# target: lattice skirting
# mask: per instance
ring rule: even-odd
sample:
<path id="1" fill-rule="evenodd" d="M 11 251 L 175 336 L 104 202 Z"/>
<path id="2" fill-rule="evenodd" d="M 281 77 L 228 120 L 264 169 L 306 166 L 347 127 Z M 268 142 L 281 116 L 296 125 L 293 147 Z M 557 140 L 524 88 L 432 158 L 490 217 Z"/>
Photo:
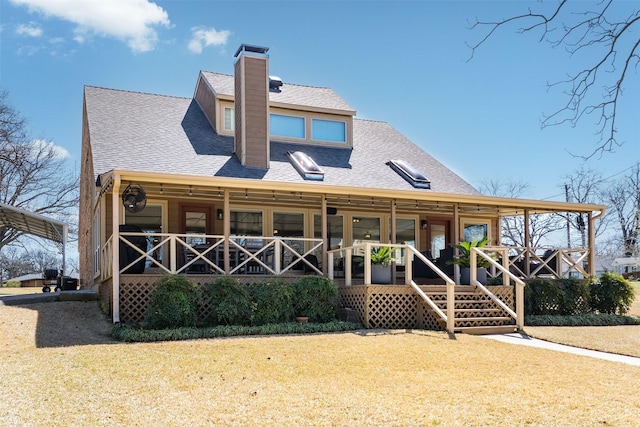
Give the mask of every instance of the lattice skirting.
<path id="1" fill-rule="evenodd" d="M 445 324 L 421 298 L 415 294 L 411 287 L 399 285 L 355 285 L 339 287 L 341 307 L 349 308 L 358 313 L 359 319 L 366 328 L 417 328 L 433 330 L 445 330 Z M 504 302 L 508 306 L 513 309 L 515 298 L 512 286 L 489 286 L 488 289 Z M 446 301 L 445 286 L 421 286 L 422 290 L 429 294 L 435 302 Z M 458 287 L 455 289 L 468 290 L 468 287 Z M 466 308 L 463 303 L 457 308 Z M 477 300 L 477 294 L 472 300 Z M 471 301 L 468 307 L 473 307 Z M 487 295 L 486 300 L 491 301 Z M 436 294 L 439 290 L 442 294 Z"/>
<path id="2" fill-rule="evenodd" d="M 341 306 L 353 309 L 358 313 L 359 319 L 365 328 L 388 328 L 392 329 L 405 328 L 417 328 L 435 330 L 443 330 L 444 328 L 438 320 L 437 316 L 433 314 L 419 296 L 415 294 L 411 287 L 399 285 L 353 285 L 339 288 Z"/>
<path id="3" fill-rule="evenodd" d="M 150 274 L 142 275 L 122 275 L 120 282 L 120 321 L 124 323 L 138 324 L 144 321 L 147 307 L 153 292 L 156 288 L 156 283 L 160 276 Z M 236 278 L 243 283 L 257 283 L 261 281 L 273 280 L 273 276 L 237 276 Z M 209 282 L 217 278 L 210 275 L 188 275 L 187 277 L 200 287 Z M 112 293 L 112 287 L 110 283 L 106 287 L 104 282 L 100 287 L 101 299 L 104 287 L 105 298 L 108 298 L 109 304 L 109 311 L 113 314 Z M 210 315 L 211 305 L 201 303 L 199 306 L 199 314 L 202 319 Z M 280 276 L 278 280 L 299 280 L 299 277 L 292 277 Z"/>

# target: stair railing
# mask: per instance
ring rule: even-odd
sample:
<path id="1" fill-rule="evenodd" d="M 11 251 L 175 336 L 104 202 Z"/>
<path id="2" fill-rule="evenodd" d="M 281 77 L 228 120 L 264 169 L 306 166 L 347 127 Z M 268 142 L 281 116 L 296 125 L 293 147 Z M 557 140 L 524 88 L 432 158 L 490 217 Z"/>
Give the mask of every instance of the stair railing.
<path id="1" fill-rule="evenodd" d="M 455 282 L 445 273 L 438 268 L 435 264 L 416 249 L 410 245 L 406 245 L 406 249 L 423 262 L 436 273 L 439 277 L 445 281 L 447 292 L 447 298 L 446 315 L 424 291 L 422 291 L 412 277 L 412 263 L 414 260 L 409 256 L 406 257 L 405 278 L 406 284 L 411 286 L 414 290 L 433 310 L 436 314 L 446 322 L 446 329 L 448 333 L 454 333 L 455 323 Z"/>
<path id="2" fill-rule="evenodd" d="M 477 248 L 471 248 L 470 267 L 470 275 L 471 283 L 487 295 L 512 317 L 516 320 L 516 327 L 520 330 L 524 328 L 524 290 L 525 284 L 522 280 L 511 273 L 508 267 L 508 255 L 506 249 L 489 247 Z M 477 280 L 477 255 L 488 261 L 490 265 L 501 271 L 503 275 L 503 284 L 508 284 L 510 279 L 514 281 L 516 285 L 516 310 L 515 312 Z M 503 264 L 499 263 L 491 257 L 488 253 L 497 253 L 502 253 Z"/>

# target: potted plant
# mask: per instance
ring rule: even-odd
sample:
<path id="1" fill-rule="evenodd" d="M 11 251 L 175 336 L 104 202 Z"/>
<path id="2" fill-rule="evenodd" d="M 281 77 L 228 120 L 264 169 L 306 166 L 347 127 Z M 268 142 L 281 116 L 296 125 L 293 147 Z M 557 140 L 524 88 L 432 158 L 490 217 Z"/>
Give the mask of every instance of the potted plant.
<path id="1" fill-rule="evenodd" d="M 378 284 L 391 284 L 391 263 L 397 260 L 393 255 L 395 250 L 390 247 L 384 246 L 382 247 L 375 247 L 371 249 L 370 257 L 371 259 L 371 282 Z"/>
<path id="2" fill-rule="evenodd" d="M 471 252 L 472 248 L 480 248 L 486 246 L 489 240 L 485 238 L 479 241 L 474 241 L 470 242 L 464 241 L 452 246 L 458 249 L 460 255 L 447 263 L 460 266 L 460 283 L 468 285 L 470 284 L 470 274 Z M 477 256 L 476 259 L 477 279 L 481 284 L 486 285 L 487 283 L 487 268 L 490 267 L 490 263 L 484 257 Z"/>

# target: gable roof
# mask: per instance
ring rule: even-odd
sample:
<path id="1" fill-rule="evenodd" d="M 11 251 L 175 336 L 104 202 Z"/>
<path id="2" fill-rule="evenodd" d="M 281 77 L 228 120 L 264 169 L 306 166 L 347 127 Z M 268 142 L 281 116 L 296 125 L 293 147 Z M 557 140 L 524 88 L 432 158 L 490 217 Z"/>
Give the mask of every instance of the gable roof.
<path id="1" fill-rule="evenodd" d="M 293 106 L 302 106 L 312 110 L 336 110 L 349 115 L 355 115 L 355 110 L 350 106 L 330 88 L 308 86 L 293 84 L 285 82 L 280 91 L 269 91 L 269 101 L 271 105 L 285 104 L 290 108 Z M 216 73 L 205 71 L 199 72 L 218 96 L 222 95 L 229 99 L 233 99 L 235 93 L 234 76 L 225 74 Z"/>
<path id="2" fill-rule="evenodd" d="M 233 137 L 217 134 L 196 102 L 190 99 L 86 86 L 85 91 L 86 111 L 95 176 L 115 169 L 142 172 L 170 173 L 199 176 L 244 178 L 283 182 L 305 182 L 309 185 L 334 185 L 371 188 L 425 191 L 464 194 L 479 194 L 471 185 L 406 138 L 387 123 L 353 118 L 353 148 L 322 146 L 271 141 L 270 169 L 259 169 L 242 166 L 235 155 Z M 349 106 L 330 90 L 302 86 L 296 86 L 295 99 L 289 100 L 297 105 L 304 105 L 306 95 L 317 97 L 316 106 L 353 111 Z M 320 183 L 305 181 L 287 159 L 287 151 L 302 151 L 311 156 L 325 172 L 324 180 Z M 427 176 L 431 182 L 431 190 L 417 190 L 386 164 L 390 159 L 404 158 Z M 217 91 L 228 91 L 231 76 L 203 72 Z M 293 91 L 285 90 L 280 94 L 270 92 L 270 99 L 278 98 L 280 102 L 285 102 L 281 94 L 287 92 L 294 96 Z"/>

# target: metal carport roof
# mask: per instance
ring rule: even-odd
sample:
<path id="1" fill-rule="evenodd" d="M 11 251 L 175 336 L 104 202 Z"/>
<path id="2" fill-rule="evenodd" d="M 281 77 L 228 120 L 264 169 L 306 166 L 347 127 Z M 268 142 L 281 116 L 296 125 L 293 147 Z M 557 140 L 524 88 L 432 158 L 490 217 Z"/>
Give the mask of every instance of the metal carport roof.
<path id="1" fill-rule="evenodd" d="M 0 202 L 0 228 L 10 228 L 20 230 L 30 234 L 62 244 L 63 264 L 63 271 L 65 264 L 65 251 L 68 235 L 68 224 L 6 204 Z"/>

